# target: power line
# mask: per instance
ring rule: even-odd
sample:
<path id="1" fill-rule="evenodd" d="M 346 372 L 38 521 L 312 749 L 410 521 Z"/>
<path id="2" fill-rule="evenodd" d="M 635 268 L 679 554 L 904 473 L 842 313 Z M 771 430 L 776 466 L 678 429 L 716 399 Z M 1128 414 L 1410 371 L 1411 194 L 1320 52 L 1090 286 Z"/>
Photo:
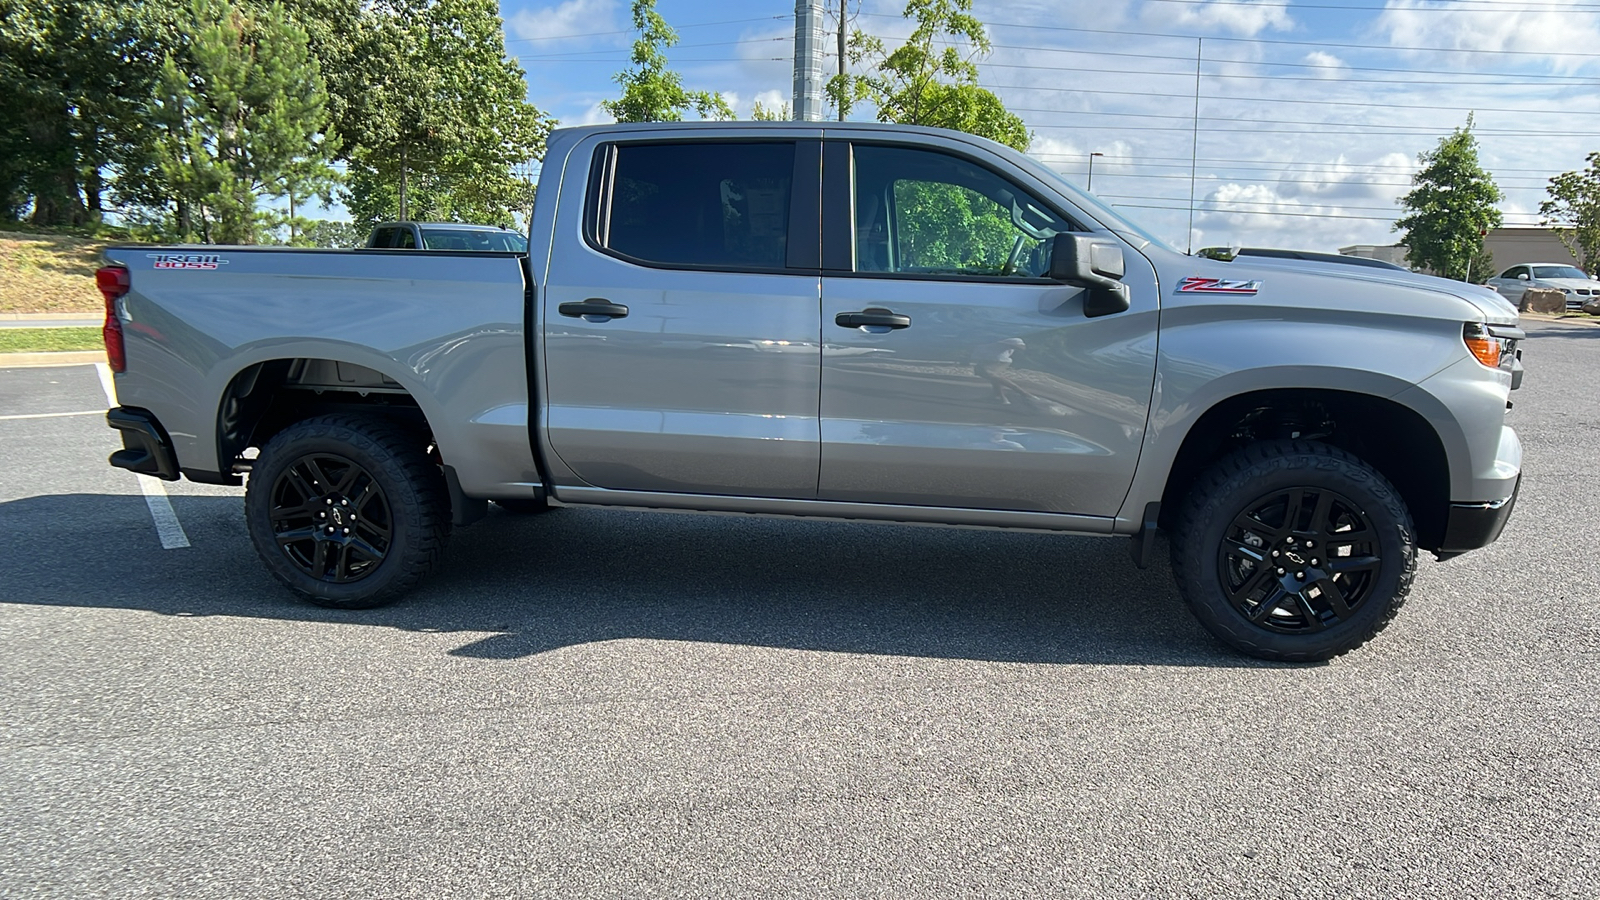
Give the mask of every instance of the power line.
<path id="1" fill-rule="evenodd" d="M 1457 9 L 1449 7 L 1400 7 L 1393 10 L 1407 12 L 1496 13 L 1509 12 L 1569 12 L 1600 11 L 1600 6 L 1588 5 L 1525 7 L 1505 7 L 1495 0 L 1456 0 L 1456 2 L 1484 7 L 1476 9 Z M 1255 8 L 1316 9 L 1366 11 L 1379 13 L 1391 11 L 1389 7 L 1379 7 L 1355 5 L 1257 2 L 1245 0 L 1147 0 L 1147 2 L 1160 2 L 1199 7 L 1236 6 Z"/>
<path id="2" fill-rule="evenodd" d="M 1200 116 L 1202 120 L 1224 121 L 1241 125 L 1306 125 L 1367 131 L 1377 130 L 1381 134 L 1394 133 L 1398 136 L 1417 133 L 1436 134 L 1441 130 L 1451 130 L 1456 126 L 1393 125 L 1378 123 L 1365 123 L 1249 118 L 1208 113 Z M 1148 113 L 1129 113 L 1109 111 L 1027 107 L 1008 105 L 1007 109 L 1014 112 L 1050 113 L 1077 116 L 1107 116 L 1123 118 L 1162 119 L 1190 122 L 1194 116 Z M 1547 129 L 1528 130 L 1522 129 L 1499 129 L 1474 127 L 1474 134 L 1509 136 L 1545 135 L 1552 136 L 1588 136 L 1599 133 L 1560 132 Z M 1228 131 L 1255 130 L 1244 128 L 1233 128 Z M 1040 127 L 1070 127 L 1045 125 Z"/>
<path id="3" fill-rule="evenodd" d="M 775 36 L 777 37 L 744 39 L 732 41 L 708 42 L 674 45 L 673 49 L 682 49 L 784 42 L 791 40 L 788 36 Z M 598 50 L 586 50 L 559 53 L 516 56 L 520 60 L 551 60 L 570 59 L 578 55 L 589 56 L 601 55 L 608 60 L 617 58 L 616 51 Z"/>
<path id="4" fill-rule="evenodd" d="M 612 31 L 554 35 L 541 37 L 506 39 L 505 44 L 554 40 L 567 40 L 581 38 L 609 36 L 621 34 L 636 34 L 638 30 L 633 28 Z M 675 31 L 693 28 L 792 19 L 792 14 L 775 15 L 749 18 L 685 24 L 671 26 Z"/>
<path id="5" fill-rule="evenodd" d="M 1590 88 L 1600 84 L 1600 78 L 1554 84 L 1541 81 L 1521 81 L 1502 78 L 1481 81 L 1400 79 L 1334 78 L 1286 75 L 1273 73 L 1259 74 L 1246 74 L 1215 72 L 1205 72 L 1203 77 L 1272 81 L 1308 81 L 1333 85 L 1356 84 L 1487 86 L 1528 86 Z M 1170 71 L 1158 71 L 1143 69 L 1110 69 L 1101 67 L 1041 66 L 984 62 L 979 65 L 1001 68 L 1038 69 L 1053 71 L 1088 72 L 1110 75 L 1134 74 L 1167 77 L 1192 77 L 1194 72 Z M 1032 90 L 1072 90 L 1068 88 L 1014 85 L 1009 87 Z M 1341 67 L 1325 67 L 1336 70 Z"/>
<path id="6" fill-rule="evenodd" d="M 1275 39 L 1204 36 L 1210 40 L 1234 43 L 1265 44 L 1319 48 L 1332 47 L 1398 52 L 1466 53 L 1472 54 L 1553 57 L 1600 58 L 1600 54 L 1571 52 L 1472 49 L 1468 48 L 1424 47 L 1346 43 L 1323 41 L 1299 41 Z M 1025 29 L 1031 31 L 1051 31 L 1136 37 L 1153 37 L 1192 41 L 1201 36 L 1166 32 L 1148 32 L 1123 29 L 1095 29 L 1064 26 L 1047 26 L 1031 23 L 985 22 L 986 27 Z M 878 18 L 903 19 L 899 15 L 863 13 L 860 15 Z"/>

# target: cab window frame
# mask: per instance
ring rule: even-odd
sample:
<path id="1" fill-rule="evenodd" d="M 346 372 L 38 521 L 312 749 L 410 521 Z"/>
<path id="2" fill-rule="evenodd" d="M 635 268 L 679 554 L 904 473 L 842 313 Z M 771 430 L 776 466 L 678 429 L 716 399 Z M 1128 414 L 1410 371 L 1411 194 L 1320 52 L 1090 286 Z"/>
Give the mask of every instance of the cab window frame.
<path id="1" fill-rule="evenodd" d="M 947 157 L 983 171 L 1000 181 L 1039 208 L 1060 218 L 1069 229 L 1058 233 L 1106 235 L 1110 232 L 1086 226 L 1083 217 L 1058 203 L 1040 196 L 1040 190 L 1013 174 L 998 170 L 988 162 L 949 147 L 911 141 L 841 137 L 825 140 L 824 197 L 834 202 L 824 204 L 824 258 L 834 265 L 823 268 L 825 276 L 894 280 L 1043 286 L 1061 284 L 1045 276 L 884 271 L 860 270 L 856 244 L 857 194 L 856 149 L 861 147 L 917 151 Z M 843 232 L 844 240 L 828 237 Z M 846 257 L 849 261 L 849 269 L 840 265 Z M 841 246 L 847 240 L 848 248 Z"/>
<path id="2" fill-rule="evenodd" d="M 582 221 L 582 240 L 593 251 L 625 263 L 658 270 L 748 274 L 817 275 L 820 271 L 820 225 L 821 141 L 814 138 L 787 136 L 770 138 L 746 138 L 712 137 L 689 139 L 642 138 L 635 140 L 608 140 L 596 145 L 591 156 Z M 615 198 L 617 159 L 622 148 L 677 147 L 696 145 L 759 145 L 785 145 L 793 150 L 793 163 L 789 178 L 788 216 L 784 226 L 785 260 L 782 266 L 760 266 L 675 262 L 637 257 L 609 246 Z"/>

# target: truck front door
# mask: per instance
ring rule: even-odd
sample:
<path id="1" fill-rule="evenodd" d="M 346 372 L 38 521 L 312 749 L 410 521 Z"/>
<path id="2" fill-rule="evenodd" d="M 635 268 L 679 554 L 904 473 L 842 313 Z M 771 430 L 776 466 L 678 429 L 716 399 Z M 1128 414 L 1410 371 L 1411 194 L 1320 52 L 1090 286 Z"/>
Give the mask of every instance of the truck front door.
<path id="1" fill-rule="evenodd" d="M 1154 271 L 1142 255 L 1125 248 L 1130 310 L 1091 319 L 1084 316 L 1084 289 L 1047 280 L 1051 235 L 1086 229 L 1064 210 L 1041 201 L 1015 174 L 1006 176 L 954 148 L 855 141 L 826 144 L 825 160 L 823 319 L 820 499 L 1109 516 L 1116 515 L 1130 486 L 1146 424 L 1156 360 L 1157 293 Z M 839 233 L 854 237 L 848 246 L 828 242 Z"/>
<path id="2" fill-rule="evenodd" d="M 820 380 L 818 238 L 819 143 L 814 140 L 634 140 L 599 144 L 585 155 L 593 171 L 570 165 L 557 216 L 556 247 L 542 296 L 545 411 L 550 447 L 585 486 L 625 491 L 815 498 L 819 453 L 818 398 Z"/>

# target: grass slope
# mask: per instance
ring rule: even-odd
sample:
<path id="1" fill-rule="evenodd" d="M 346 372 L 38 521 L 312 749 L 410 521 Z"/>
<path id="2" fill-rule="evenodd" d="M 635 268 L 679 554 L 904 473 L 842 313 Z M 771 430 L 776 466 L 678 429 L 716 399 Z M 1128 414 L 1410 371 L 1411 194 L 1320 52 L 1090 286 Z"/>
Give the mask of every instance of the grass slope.
<path id="1" fill-rule="evenodd" d="M 0 313 L 103 312 L 103 301 L 94 284 L 94 273 L 100 263 L 100 254 L 109 241 L 65 235 L 37 234 L 0 231 Z"/>

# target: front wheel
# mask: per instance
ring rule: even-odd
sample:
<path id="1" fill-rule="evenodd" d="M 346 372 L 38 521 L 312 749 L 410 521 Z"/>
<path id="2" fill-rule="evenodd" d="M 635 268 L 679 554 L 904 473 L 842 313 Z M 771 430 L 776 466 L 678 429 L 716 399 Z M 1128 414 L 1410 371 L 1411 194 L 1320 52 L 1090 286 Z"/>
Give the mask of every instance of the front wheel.
<path id="1" fill-rule="evenodd" d="M 1172 540 L 1173 566 L 1179 589 L 1198 619 L 1211 633 L 1240 652 L 1266 659 L 1301 662 L 1327 660 L 1363 645 L 1391 622 L 1408 595 L 1416 569 L 1415 529 L 1410 514 L 1396 489 L 1377 471 L 1349 453 L 1327 445 L 1303 441 L 1271 441 L 1247 446 L 1220 461 L 1200 477 L 1181 507 Z"/>
<path id="2" fill-rule="evenodd" d="M 449 501 L 442 473 L 426 454 L 425 441 L 412 432 L 381 418 L 357 415 L 330 415 L 303 420 L 284 429 L 266 443 L 251 470 L 246 489 L 246 525 L 259 556 L 278 581 L 319 606 L 348 609 L 369 608 L 393 601 L 413 587 L 437 565 L 450 530 Z"/>

